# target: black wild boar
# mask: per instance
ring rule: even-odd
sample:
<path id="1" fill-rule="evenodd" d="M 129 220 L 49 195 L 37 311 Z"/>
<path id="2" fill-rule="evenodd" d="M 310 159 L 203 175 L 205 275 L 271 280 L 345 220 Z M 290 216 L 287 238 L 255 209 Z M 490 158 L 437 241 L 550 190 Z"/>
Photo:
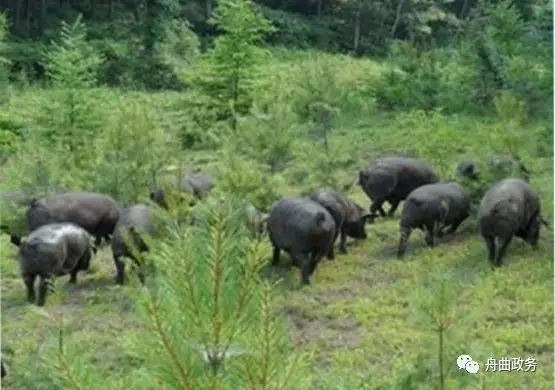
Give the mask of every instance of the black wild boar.
<path id="1" fill-rule="evenodd" d="M 519 237 L 536 248 L 538 242 L 541 222 L 546 224 L 540 213 L 540 202 L 536 193 L 524 180 L 510 178 L 501 181 L 492 186 L 487 192 L 481 202 L 478 215 L 479 229 L 486 243 L 489 259 L 494 266 L 501 266 L 507 248 L 513 236 Z"/>
<path id="2" fill-rule="evenodd" d="M 479 178 L 479 174 L 477 170 L 476 164 L 473 161 L 469 160 L 464 160 L 459 163 L 456 169 L 456 174 L 459 176 L 472 180 L 478 180 Z"/>
<path id="3" fill-rule="evenodd" d="M 213 178 L 207 174 L 198 170 L 196 171 L 189 171 L 183 179 L 181 183 L 181 190 L 193 194 L 196 198 L 200 199 L 206 196 L 214 187 L 215 183 Z"/>
<path id="4" fill-rule="evenodd" d="M 426 231 L 426 243 L 433 248 L 435 235 L 442 236 L 444 228 L 448 228 L 447 233 L 453 233 L 464 220 L 469 216 L 470 204 L 470 198 L 463 188 L 457 183 L 451 182 L 449 183 L 438 183 L 421 186 L 410 193 L 404 204 L 400 225 L 400 239 L 398 251 L 398 257 L 402 257 L 406 250 L 407 244 L 411 231 L 416 228 Z"/>
<path id="5" fill-rule="evenodd" d="M 375 216 L 378 211 L 382 217 L 386 215 L 382 206 L 385 201 L 389 202 L 391 206 L 388 213 L 389 217 L 393 215 L 399 203 L 405 199 L 411 191 L 423 185 L 435 183 L 439 180 L 432 168 L 416 159 L 400 157 L 388 157 L 374 161 L 368 169 L 360 171 L 358 183 L 371 200 L 372 204 L 369 211 Z"/>
<path id="6" fill-rule="evenodd" d="M 294 264 L 301 269 L 301 284 L 310 284 L 309 279 L 323 255 L 330 253 L 336 233 L 336 227 L 333 218 L 323 206 L 309 199 L 293 198 L 284 198 L 274 204 L 270 212 L 267 224 L 270 240 L 274 248 L 272 264 L 277 266 L 281 248 L 290 254 Z"/>
<path id="7" fill-rule="evenodd" d="M 29 229 L 34 230 L 41 226 L 51 223 L 62 222 L 68 222 L 76 224 L 84 229 L 96 238 L 96 245 L 99 245 L 102 238 L 108 239 L 112 233 L 119 217 L 119 208 L 116 202 L 109 196 L 97 193 L 87 192 L 68 192 L 68 193 L 52 195 L 47 197 L 32 201 L 26 215 Z"/>
<path id="8" fill-rule="evenodd" d="M 365 239 L 367 236 L 365 229 L 365 223 L 373 221 L 373 216 L 353 201 L 343 194 L 331 189 L 326 188 L 316 190 L 311 194 L 310 198 L 323 206 L 332 216 L 336 225 L 336 235 L 334 238 L 334 243 L 340 233 L 340 243 L 339 248 L 341 253 L 347 253 L 346 240 L 346 236 L 358 239 Z M 333 258 L 333 254 L 330 256 Z"/>
<path id="9" fill-rule="evenodd" d="M 212 177 L 198 170 L 194 171 L 190 170 L 182 180 L 179 187 L 179 191 L 190 194 L 197 199 L 202 199 L 214 188 L 215 182 Z M 167 209 L 167 195 L 165 190 L 161 188 L 153 188 L 150 192 L 150 199 L 162 207 Z"/>
<path id="10" fill-rule="evenodd" d="M 83 228 L 71 223 L 55 223 L 42 226 L 32 232 L 20 245 L 19 259 L 22 277 L 27 288 L 27 294 L 29 302 L 35 302 L 35 292 L 34 285 L 37 275 L 40 279 L 37 303 L 40 307 L 45 304 L 48 282 L 53 277 L 70 274 L 70 282 L 75 284 L 78 271 L 88 269 L 91 257 L 91 237 Z"/>
<path id="11" fill-rule="evenodd" d="M 168 207 L 164 190 L 160 188 L 155 188 L 150 191 L 150 199 L 161 207 L 165 209 L 169 208 Z"/>
<path id="12" fill-rule="evenodd" d="M 144 275 L 140 269 L 141 265 L 129 245 L 130 243 L 136 251 L 141 252 L 147 251 L 148 247 L 141 235 L 146 234 L 152 237 L 155 233 L 155 229 L 152 210 L 147 206 L 142 204 L 138 204 L 122 210 L 114 231 L 111 243 L 114 261 L 117 273 L 115 281 L 119 284 L 124 284 L 125 264 L 120 257 L 128 257 L 135 261 L 139 267 L 138 277 L 144 284 Z"/>

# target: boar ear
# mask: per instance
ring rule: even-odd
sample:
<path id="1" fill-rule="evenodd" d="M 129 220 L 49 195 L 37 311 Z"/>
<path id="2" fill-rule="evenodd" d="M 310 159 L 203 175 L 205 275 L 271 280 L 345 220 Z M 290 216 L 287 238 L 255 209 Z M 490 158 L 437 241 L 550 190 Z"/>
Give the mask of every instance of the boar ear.
<path id="1" fill-rule="evenodd" d="M 20 237 L 16 235 L 11 234 L 10 237 L 10 242 L 14 245 L 19 247 L 23 242 L 23 239 Z"/>
<path id="2" fill-rule="evenodd" d="M 364 181 L 365 177 L 366 176 L 364 171 L 363 170 L 359 170 L 358 178 L 356 182 L 354 183 L 357 185 L 362 185 L 363 181 Z"/>

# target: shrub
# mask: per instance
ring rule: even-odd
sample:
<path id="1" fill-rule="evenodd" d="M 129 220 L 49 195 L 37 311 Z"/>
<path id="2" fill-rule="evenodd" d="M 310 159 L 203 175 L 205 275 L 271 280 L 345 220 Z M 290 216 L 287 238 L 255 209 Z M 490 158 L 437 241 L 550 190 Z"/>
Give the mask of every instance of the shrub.
<path id="1" fill-rule="evenodd" d="M 95 153 L 95 159 L 90 168 L 88 181 L 96 190 L 110 194 L 125 204 L 132 204 L 148 197 L 149 190 L 157 185 L 163 167 L 169 165 L 177 159 L 180 153 L 179 149 L 172 141 L 172 134 L 164 130 L 156 121 L 151 110 L 146 107 L 148 102 L 132 102 L 120 97 L 115 99 L 114 104 L 117 108 L 103 132 L 96 139 L 91 148 Z"/>
<path id="2" fill-rule="evenodd" d="M 446 49 L 423 51 L 407 43 L 396 42 L 392 45 L 390 53 L 392 68 L 384 72 L 381 77 L 370 82 L 372 93 L 379 107 L 386 110 L 418 109 L 429 110 L 439 108 L 444 108 L 448 111 L 460 111 L 461 107 L 469 106 L 469 99 L 467 83 L 467 66 L 460 69 L 461 64 L 455 61 L 457 57 Z"/>
<path id="3" fill-rule="evenodd" d="M 225 194 L 230 194 L 239 199 L 243 199 L 254 205 L 257 209 L 265 211 L 269 209 L 273 203 L 281 197 L 285 182 L 280 176 L 272 174 L 252 161 L 246 160 L 237 156 L 233 152 L 229 152 L 224 155 L 220 174 L 221 184 L 218 185 L 220 191 Z"/>
<path id="4" fill-rule="evenodd" d="M 296 136 L 300 134 L 299 126 L 296 122 L 296 117 L 286 104 L 277 103 L 268 108 L 267 112 L 262 112 L 256 107 L 252 109 L 250 115 L 240 119 L 239 124 L 239 130 L 237 136 L 230 138 L 230 142 L 238 152 L 264 165 L 269 170 L 270 174 L 274 174 L 284 170 L 293 157 L 292 146 Z"/>

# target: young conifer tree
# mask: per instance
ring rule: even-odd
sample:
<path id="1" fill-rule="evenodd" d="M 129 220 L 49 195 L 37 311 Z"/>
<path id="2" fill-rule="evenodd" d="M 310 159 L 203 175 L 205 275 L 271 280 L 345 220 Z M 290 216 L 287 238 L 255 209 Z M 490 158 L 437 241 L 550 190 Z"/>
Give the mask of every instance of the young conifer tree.
<path id="1" fill-rule="evenodd" d="M 52 94 L 41 111 L 42 116 L 38 122 L 44 124 L 42 133 L 46 141 L 64 153 L 67 157 L 69 165 L 82 168 L 89 160 L 92 154 L 87 142 L 93 138 L 100 125 L 101 116 L 98 110 L 98 103 L 91 89 L 97 85 L 97 73 L 104 59 L 95 50 L 87 40 L 87 30 L 79 15 L 73 23 L 62 22 L 58 38 L 52 42 L 44 55 L 44 64 L 47 77 L 52 88 Z"/>
<path id="2" fill-rule="evenodd" d="M 456 295 L 458 290 L 456 280 L 450 274 L 446 273 L 440 277 L 435 277 L 427 281 L 426 285 L 418 289 L 414 297 L 413 306 L 416 322 L 422 329 L 429 332 L 435 337 L 436 351 L 435 357 L 437 364 L 436 371 L 438 375 L 437 380 L 437 388 L 442 390 L 446 388 L 447 376 L 449 369 L 448 363 L 446 359 L 446 352 L 448 349 L 448 334 L 457 322 L 457 318 Z"/>
<path id="3" fill-rule="evenodd" d="M 299 379 L 303 366 L 302 355 L 293 354 L 288 347 L 287 337 L 275 306 L 272 286 L 262 281 L 259 273 L 269 254 L 268 247 L 261 241 L 249 238 L 241 208 L 233 202 L 215 200 L 195 210 L 193 226 L 173 227 L 164 234 L 168 237 L 147 255 L 148 261 L 156 266 L 157 274 L 153 288 L 144 292 L 139 300 L 139 307 L 146 329 L 135 337 L 132 344 L 135 356 L 142 361 L 149 375 L 170 388 L 188 389 L 293 388 Z"/>
<path id="4" fill-rule="evenodd" d="M 220 0 L 215 10 L 210 21 L 221 33 L 214 41 L 214 45 L 184 76 L 186 82 L 190 83 L 200 95 L 206 97 L 202 101 L 215 110 L 217 119 L 229 119 L 233 131 L 237 127 L 236 116 L 247 113 L 252 104 L 257 70 L 261 55 L 261 50 L 258 46 L 264 37 L 272 29 L 269 21 L 255 9 L 251 1 L 247 0 Z"/>

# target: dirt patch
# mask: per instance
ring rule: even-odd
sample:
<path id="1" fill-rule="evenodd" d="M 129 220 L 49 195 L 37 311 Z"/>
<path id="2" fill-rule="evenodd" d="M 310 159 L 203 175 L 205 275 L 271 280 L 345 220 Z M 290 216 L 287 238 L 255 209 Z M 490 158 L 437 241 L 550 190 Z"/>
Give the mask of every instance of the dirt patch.
<path id="1" fill-rule="evenodd" d="M 363 331 L 352 318 L 333 318 L 329 316 L 307 317 L 302 310 L 295 308 L 287 308 L 283 311 L 287 319 L 288 327 L 292 336 L 295 346 L 300 347 L 313 342 L 325 346 L 319 352 L 331 353 L 336 349 L 352 349 L 360 346 L 363 338 Z"/>

